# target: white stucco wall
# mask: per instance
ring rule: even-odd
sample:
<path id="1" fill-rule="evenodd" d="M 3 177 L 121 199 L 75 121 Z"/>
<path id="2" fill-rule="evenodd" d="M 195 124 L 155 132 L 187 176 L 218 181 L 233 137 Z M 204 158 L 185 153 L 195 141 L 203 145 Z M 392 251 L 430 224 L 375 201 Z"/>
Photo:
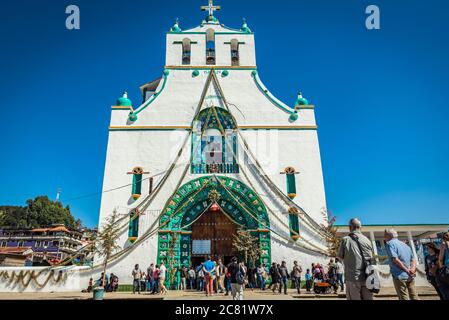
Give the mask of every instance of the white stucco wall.
<path id="1" fill-rule="evenodd" d="M 164 173 L 172 162 L 189 133 L 186 129 L 190 127 L 198 107 L 203 109 L 211 105 L 225 108 L 220 92 L 213 83 L 209 86 L 203 105 L 199 104 L 210 70 L 205 64 L 206 30 L 210 28 L 215 29 L 216 66 L 214 70 L 231 112 L 241 130 L 241 135 L 247 142 L 265 172 L 281 191 L 286 192 L 286 176 L 279 173 L 286 167 L 293 166 L 299 173 L 296 177 L 297 197 L 293 200 L 301 207 L 319 224 L 326 223 L 326 218 L 322 213 L 326 205 L 319 146 L 313 106 L 298 110 L 298 120 L 294 122 L 289 121 L 290 114 L 293 110 L 281 102 L 279 106 L 268 98 L 262 90 L 268 90 L 261 83 L 259 88 L 253 73 L 256 64 L 254 35 L 231 30 L 218 24 L 205 25 L 178 33 L 167 33 L 167 43 L 166 64 L 168 73 L 157 89 L 158 95 L 148 107 L 134 106 L 138 112 L 136 121 L 130 122 L 128 118 L 129 110 L 112 110 L 103 187 L 103 192 L 131 183 L 133 177 L 127 173 L 139 165 L 151 175 Z M 254 166 L 254 158 L 248 163 L 243 146 L 243 139 L 239 137 L 238 156 L 242 173 L 229 176 L 253 187 L 272 211 L 269 215 L 271 227 L 278 235 L 271 233 L 271 252 L 273 261 L 285 260 L 291 265 L 295 259 L 307 266 L 314 262 L 324 262 L 323 256 L 296 245 L 291 241 L 288 226 L 288 206 L 269 189 Z M 163 187 L 140 219 L 139 232 L 140 236 L 152 225 L 157 225 L 157 219 L 167 200 L 176 189 L 186 164 L 190 161 L 190 138 L 180 160 Z M 144 268 L 157 259 L 157 234 L 135 247 L 111 265 L 111 271 L 125 278 L 130 278 L 130 271 L 136 262 Z M 104 193 L 101 200 L 100 225 L 115 209 L 122 214 L 126 214 L 144 200 L 149 188 L 147 179 L 142 185 L 142 197 L 135 202 L 131 197 L 131 186 Z M 194 77 L 192 68 L 182 65 L 182 44 L 178 44 L 185 38 L 197 43 L 191 45 L 191 66 L 201 66 L 198 75 Z M 302 238 L 326 251 L 325 242 L 314 230 L 304 223 L 300 227 Z M 241 67 L 231 68 L 230 45 L 225 43 L 235 39 L 242 43 L 239 47 Z M 124 248 L 129 247 L 127 230 L 125 226 L 119 244 Z M 200 177 L 188 172 L 181 184 Z M 155 177 L 154 188 L 163 176 Z M 229 74 L 223 75 L 225 68 Z M 292 92 L 292 102 L 296 98 Z M 248 178 L 242 172 L 247 172 Z"/>
<path id="2" fill-rule="evenodd" d="M 191 42 L 196 42 L 191 45 L 191 61 L 190 65 L 195 66 L 201 66 L 206 64 L 206 31 L 211 28 L 215 33 L 215 42 L 216 66 L 231 66 L 231 60 L 230 45 L 227 43 L 236 38 L 240 43 L 239 47 L 240 65 L 245 66 L 256 66 L 254 34 L 247 34 L 237 30 L 231 30 L 218 24 L 205 24 L 202 26 L 186 30 L 181 33 L 168 33 L 166 39 L 166 66 L 178 66 L 182 65 L 182 44 L 174 43 L 183 41 L 186 38 L 191 40 Z"/>

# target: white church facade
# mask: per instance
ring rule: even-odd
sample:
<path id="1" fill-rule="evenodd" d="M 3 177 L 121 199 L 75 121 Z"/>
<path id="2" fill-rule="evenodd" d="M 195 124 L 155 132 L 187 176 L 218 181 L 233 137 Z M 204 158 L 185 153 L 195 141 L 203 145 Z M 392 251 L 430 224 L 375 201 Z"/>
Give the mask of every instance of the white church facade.
<path id="1" fill-rule="evenodd" d="M 123 231 L 117 243 L 121 249 L 112 261 L 110 269 L 126 282 L 135 263 L 145 268 L 151 263 L 165 263 L 169 268 L 196 265 L 208 254 L 226 260 L 237 254 L 231 243 L 238 230 L 245 230 L 255 237 L 260 247 L 260 256 L 257 262 L 267 264 L 284 260 L 290 265 L 297 259 L 304 266 L 324 261 L 327 248 L 323 231 L 327 224 L 326 203 L 314 107 L 300 93 L 294 104 L 290 106 L 275 98 L 261 81 L 257 66 L 254 34 L 245 22 L 240 29 L 231 29 L 220 23 L 213 13 L 219 8 L 209 2 L 207 18 L 198 27 L 182 30 L 178 20 L 166 35 L 166 62 L 160 78 L 141 86 L 143 104 L 134 105 L 125 94 L 112 106 L 99 223 L 100 229 L 108 217 L 115 211 L 122 216 Z"/>

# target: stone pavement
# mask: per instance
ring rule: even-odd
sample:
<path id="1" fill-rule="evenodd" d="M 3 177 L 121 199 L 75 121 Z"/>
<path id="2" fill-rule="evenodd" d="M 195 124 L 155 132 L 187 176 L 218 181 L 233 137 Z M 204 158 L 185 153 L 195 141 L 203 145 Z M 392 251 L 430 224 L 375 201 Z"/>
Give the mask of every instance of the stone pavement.
<path id="1" fill-rule="evenodd" d="M 171 300 L 231 300 L 231 297 L 223 294 L 218 294 L 211 297 L 206 297 L 204 293 L 193 291 L 170 291 L 165 295 L 152 295 L 145 292 L 141 294 L 133 294 L 130 292 L 105 293 L 105 299 L 122 299 Z M 302 293 L 299 296 L 294 289 L 290 289 L 287 295 L 275 293 L 269 290 L 264 291 L 258 290 L 251 291 L 247 289 L 244 294 L 245 300 L 293 300 L 298 301 L 307 299 L 324 300 L 345 300 L 345 295 L 340 293 L 336 295 L 332 294 L 321 295 Z M 73 292 L 59 293 L 0 293 L 0 300 L 87 300 L 92 298 L 92 294 L 88 293 Z M 417 287 L 421 300 L 437 300 L 439 299 L 432 287 Z M 374 296 L 376 300 L 397 300 L 394 288 L 382 288 L 380 294 Z"/>

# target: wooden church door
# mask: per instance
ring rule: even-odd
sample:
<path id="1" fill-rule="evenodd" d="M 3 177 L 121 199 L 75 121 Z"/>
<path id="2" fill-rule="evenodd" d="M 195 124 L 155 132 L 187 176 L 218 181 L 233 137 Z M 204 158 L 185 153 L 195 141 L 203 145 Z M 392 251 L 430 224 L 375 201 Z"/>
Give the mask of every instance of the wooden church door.
<path id="1" fill-rule="evenodd" d="M 226 215 L 221 212 L 219 208 L 215 210 L 212 209 L 204 213 L 192 226 L 192 232 L 191 237 L 192 241 L 205 240 L 210 240 L 210 250 L 209 254 L 214 258 L 221 257 L 229 257 L 235 254 L 232 243 L 235 235 L 237 234 L 237 225 L 230 220 Z M 200 254 L 202 253 L 196 254 L 192 251 L 192 256 L 204 256 L 208 253 Z"/>

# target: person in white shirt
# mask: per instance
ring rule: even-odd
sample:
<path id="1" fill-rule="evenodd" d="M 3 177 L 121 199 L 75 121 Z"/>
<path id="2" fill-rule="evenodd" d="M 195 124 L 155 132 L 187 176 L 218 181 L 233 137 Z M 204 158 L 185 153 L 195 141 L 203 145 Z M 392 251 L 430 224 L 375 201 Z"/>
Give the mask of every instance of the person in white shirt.
<path id="1" fill-rule="evenodd" d="M 166 277 L 167 268 L 165 266 L 163 262 L 162 261 L 159 270 L 159 289 L 161 294 L 166 294 L 167 292 L 167 290 L 164 284 Z"/>
<path id="2" fill-rule="evenodd" d="M 134 269 L 132 270 L 133 282 L 133 294 L 135 294 L 136 288 L 137 288 L 139 295 L 141 292 L 141 284 L 142 272 L 140 269 L 138 264 L 136 264 Z"/>
<path id="3" fill-rule="evenodd" d="M 344 281 L 343 277 L 344 271 L 344 267 L 342 263 L 339 258 L 337 258 L 335 259 L 336 263 L 337 283 L 338 283 L 341 289 L 341 292 L 345 291 L 344 290 Z"/>

